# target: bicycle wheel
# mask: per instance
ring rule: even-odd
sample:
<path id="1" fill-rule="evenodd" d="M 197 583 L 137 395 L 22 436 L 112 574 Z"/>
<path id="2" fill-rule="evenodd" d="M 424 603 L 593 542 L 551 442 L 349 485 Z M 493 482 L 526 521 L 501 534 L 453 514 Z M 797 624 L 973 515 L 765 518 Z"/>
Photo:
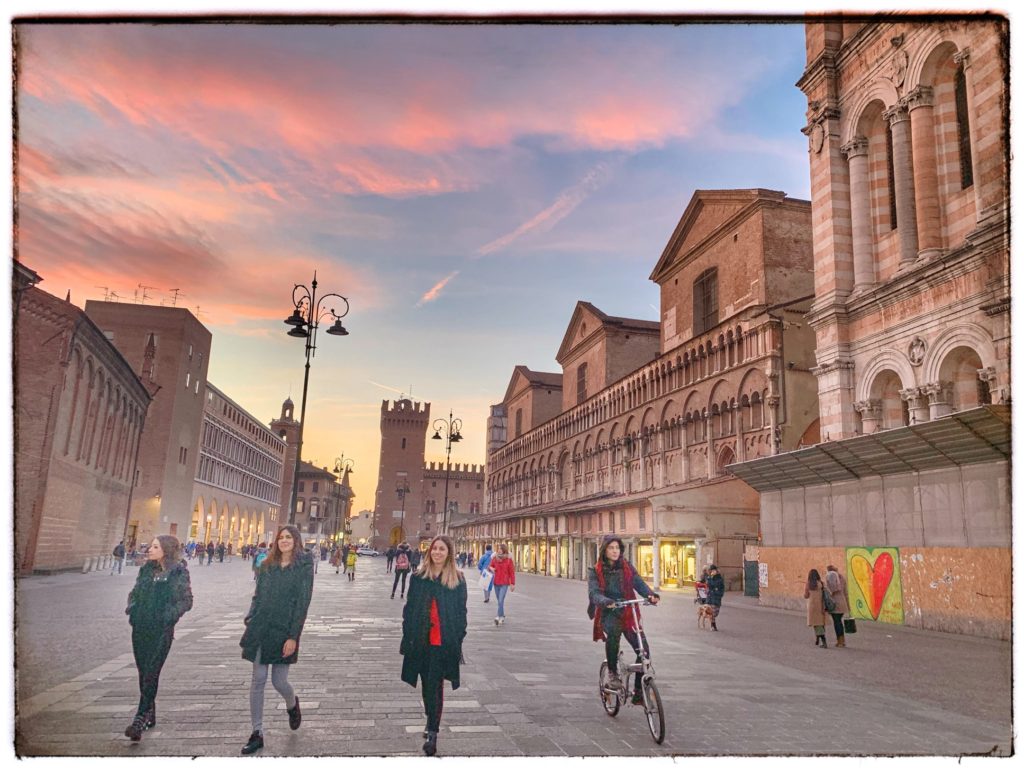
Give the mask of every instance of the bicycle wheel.
<path id="1" fill-rule="evenodd" d="M 599 695 L 604 709 L 608 715 L 613 717 L 617 715 L 620 707 L 619 698 L 617 694 L 608 692 L 606 688 L 608 673 L 608 665 L 606 661 L 601 664 L 599 675 Z"/>
<path id="2" fill-rule="evenodd" d="M 645 712 L 649 728 L 653 738 L 657 744 L 661 744 L 665 736 L 665 717 L 661 697 L 656 685 L 652 679 L 647 678 L 642 681 L 642 687 Z"/>

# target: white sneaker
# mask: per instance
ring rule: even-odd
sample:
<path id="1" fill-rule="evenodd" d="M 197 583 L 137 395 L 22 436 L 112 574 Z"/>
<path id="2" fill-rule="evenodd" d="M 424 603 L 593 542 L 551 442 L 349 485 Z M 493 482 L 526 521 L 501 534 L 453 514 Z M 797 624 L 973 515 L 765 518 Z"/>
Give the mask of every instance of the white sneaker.
<path id="1" fill-rule="evenodd" d="M 499 624 L 503 625 L 505 621 L 505 617 L 500 617 L 498 621 L 499 621 Z"/>
<path id="2" fill-rule="evenodd" d="M 497 616 L 496 618 L 495 616 L 494 621 L 495 626 L 496 626 L 500 624 L 500 620 Z"/>

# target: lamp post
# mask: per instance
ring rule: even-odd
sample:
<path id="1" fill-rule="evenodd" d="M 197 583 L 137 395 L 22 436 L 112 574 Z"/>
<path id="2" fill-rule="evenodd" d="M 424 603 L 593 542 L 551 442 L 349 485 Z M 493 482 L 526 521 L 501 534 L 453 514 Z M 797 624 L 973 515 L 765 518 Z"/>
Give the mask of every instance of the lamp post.
<path id="1" fill-rule="evenodd" d="M 354 473 L 354 461 L 351 459 L 345 459 L 343 452 L 341 457 L 335 459 L 334 473 L 338 475 L 342 486 L 342 498 L 341 500 L 342 508 L 339 512 L 339 524 L 335 526 L 336 533 L 340 527 L 343 532 L 347 525 L 347 511 L 348 497 L 345 491 L 345 481 L 349 473 Z M 344 541 L 344 534 L 342 538 Z"/>
<path id="2" fill-rule="evenodd" d="M 434 421 L 435 434 L 432 439 L 437 440 L 446 439 L 446 466 L 444 506 L 442 516 L 442 533 L 447 534 L 448 518 L 448 497 L 450 473 L 450 456 L 452 443 L 462 440 L 460 432 L 462 424 L 461 419 L 453 418 L 451 410 L 448 419 L 439 418 Z M 443 430 L 445 438 L 440 435 Z"/>
<path id="3" fill-rule="evenodd" d="M 334 317 L 334 324 L 325 331 L 328 335 L 347 336 L 348 332 L 341 323 L 341 319 L 349 313 L 349 301 L 338 293 L 326 293 L 318 299 L 316 294 L 318 284 L 315 270 L 310 289 L 297 283 L 293 289 L 292 299 L 295 311 L 284 322 L 292 327 L 287 335 L 305 339 L 305 369 L 295 461 L 288 514 L 288 522 L 293 524 L 295 520 L 297 499 L 297 485 L 303 440 L 310 362 L 315 355 L 317 331 L 321 320 L 327 317 Z M 324 301 L 331 298 L 336 298 L 344 302 L 344 311 L 338 314 L 333 307 L 323 307 Z"/>
<path id="4" fill-rule="evenodd" d="M 404 530 L 404 513 L 406 496 L 410 490 L 407 479 L 403 478 L 396 488 L 396 493 L 401 500 L 401 514 L 398 540 L 395 544 L 399 544 L 405 541 Z"/>

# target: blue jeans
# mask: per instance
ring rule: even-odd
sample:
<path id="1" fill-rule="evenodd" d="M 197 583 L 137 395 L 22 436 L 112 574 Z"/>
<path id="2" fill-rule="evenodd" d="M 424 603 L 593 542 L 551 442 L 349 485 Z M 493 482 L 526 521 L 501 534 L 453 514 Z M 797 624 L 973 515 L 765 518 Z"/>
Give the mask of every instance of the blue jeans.
<path id="1" fill-rule="evenodd" d="M 503 618 L 505 617 L 504 608 L 504 601 L 510 585 L 494 585 L 494 590 L 498 604 L 497 616 Z"/>

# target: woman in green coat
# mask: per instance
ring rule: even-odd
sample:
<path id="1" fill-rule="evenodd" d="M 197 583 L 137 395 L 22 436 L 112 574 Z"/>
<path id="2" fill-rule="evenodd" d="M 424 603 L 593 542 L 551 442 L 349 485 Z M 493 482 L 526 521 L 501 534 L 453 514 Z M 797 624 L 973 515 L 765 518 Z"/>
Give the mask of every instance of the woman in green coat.
<path id="1" fill-rule="evenodd" d="M 446 535 L 434 537 L 420 568 L 411 578 L 403 613 L 403 632 L 400 651 L 404 657 L 401 675 L 403 681 L 415 687 L 418 679 L 422 681 L 422 696 L 427 718 L 423 750 L 428 756 L 436 754 L 437 738 L 443 706 L 443 686 L 446 679 L 450 681 L 453 691 L 460 686 L 459 666 L 462 659 L 462 646 L 467 626 L 467 589 L 463 574 L 455 567 L 453 543 Z"/>
<path id="2" fill-rule="evenodd" d="M 244 620 L 246 628 L 240 642 L 243 658 L 254 663 L 250 692 L 250 710 L 253 729 L 248 741 L 242 749 L 242 754 L 251 754 L 264 746 L 262 719 L 265 687 L 269 668 L 273 667 L 271 678 L 274 687 L 285 700 L 291 729 L 296 730 L 302 721 L 299 701 L 287 680 L 289 666 L 298 660 L 299 642 L 311 598 L 313 583 L 313 565 L 311 557 L 302 550 L 301 534 L 294 525 L 280 527 L 270 553 L 258 569 L 255 591 L 249 611 Z"/>

